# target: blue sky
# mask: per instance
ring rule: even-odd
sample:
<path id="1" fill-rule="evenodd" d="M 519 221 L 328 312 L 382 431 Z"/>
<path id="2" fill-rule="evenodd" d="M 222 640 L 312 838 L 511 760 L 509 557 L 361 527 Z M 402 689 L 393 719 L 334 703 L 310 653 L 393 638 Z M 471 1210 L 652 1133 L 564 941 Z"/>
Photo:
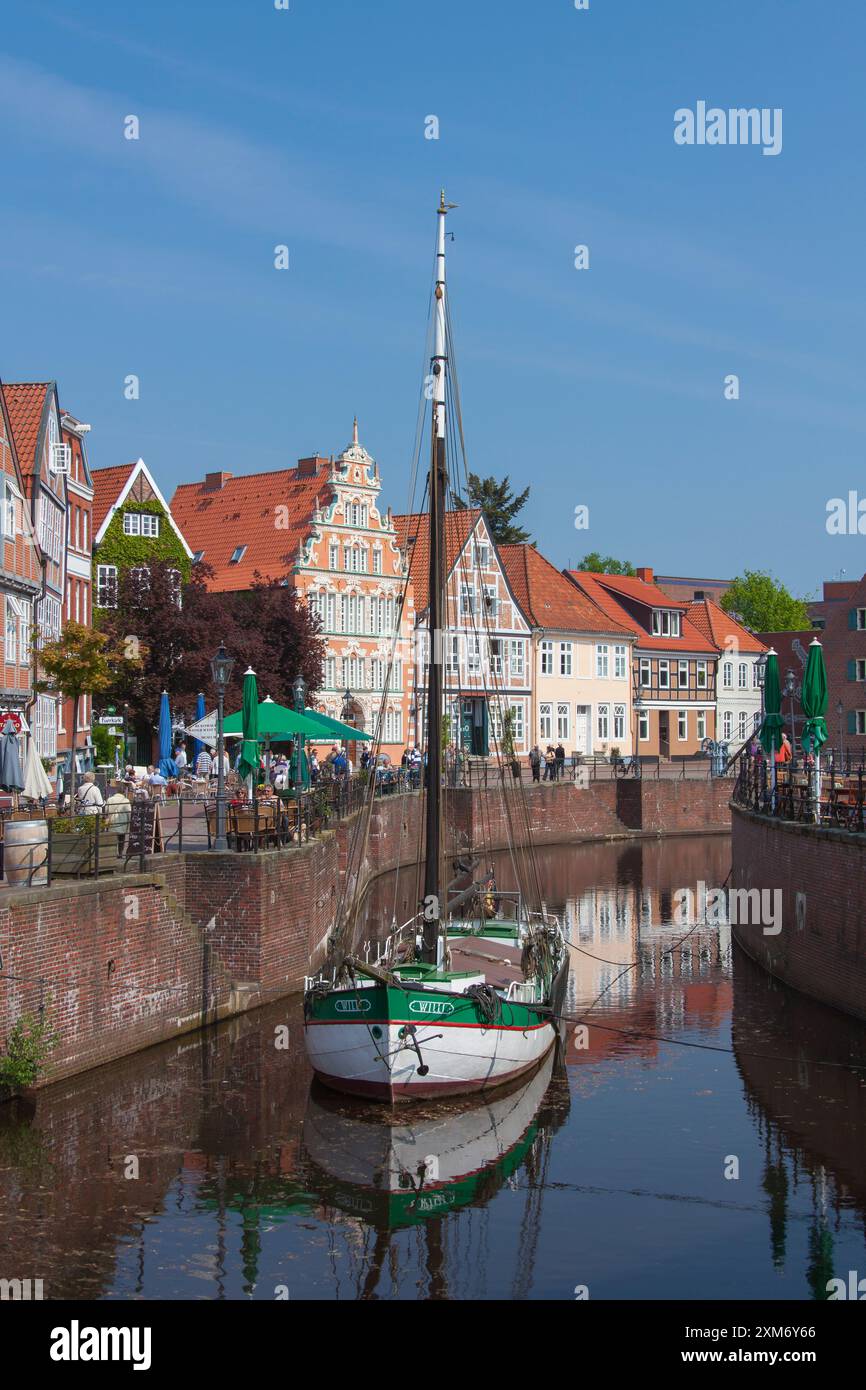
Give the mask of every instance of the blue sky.
<path id="1" fill-rule="evenodd" d="M 217 467 L 240 473 L 286 466 L 313 450 L 339 451 L 358 412 L 362 440 L 381 463 L 387 503 L 404 510 L 421 378 L 438 187 L 460 206 L 450 219 L 449 268 L 470 468 L 532 486 L 525 520 L 549 558 L 563 565 L 593 548 L 668 572 L 710 577 L 767 565 L 798 592 L 816 591 L 822 579 L 865 571 L 862 537 L 826 535 L 826 501 L 866 485 L 864 470 L 864 184 L 862 70 L 866 23 L 862 9 L 795 0 L 747 0 L 709 7 L 686 0 L 592 0 L 584 13 L 569 0 L 444 0 L 436 7 L 395 0 L 291 0 L 287 13 L 268 0 L 132 6 L 89 0 L 72 7 L 36 0 L 7 14 L 0 63 L 1 376 L 7 380 L 57 378 L 63 404 L 93 425 L 90 461 L 100 467 L 144 456 L 166 492 Z M 757 146 L 676 146 L 673 113 L 702 99 L 710 105 L 783 108 L 783 152 L 767 158 Z M 273 246 L 290 246 L 290 270 L 273 269 Z M 574 270 L 575 244 L 590 246 L 590 270 Z M 590 507 L 590 531 L 574 530 L 574 506 Z M 124 400 L 126 374 L 140 376 L 141 399 Z M 123 118 L 140 117 L 141 139 L 123 139 Z M 724 377 L 740 376 L 740 400 L 724 400 Z M 440 119 L 439 140 L 424 139 L 425 116 Z"/>

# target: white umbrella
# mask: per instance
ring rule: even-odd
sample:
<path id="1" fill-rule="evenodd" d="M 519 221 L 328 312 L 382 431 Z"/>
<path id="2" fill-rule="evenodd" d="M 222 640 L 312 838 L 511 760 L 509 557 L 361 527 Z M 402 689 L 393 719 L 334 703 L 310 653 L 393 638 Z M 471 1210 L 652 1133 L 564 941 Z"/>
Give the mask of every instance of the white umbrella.
<path id="1" fill-rule="evenodd" d="M 26 758 L 23 790 L 24 796 L 32 800 L 49 799 L 53 793 L 52 785 L 44 770 L 41 759 L 36 751 L 34 739 L 29 738 Z"/>

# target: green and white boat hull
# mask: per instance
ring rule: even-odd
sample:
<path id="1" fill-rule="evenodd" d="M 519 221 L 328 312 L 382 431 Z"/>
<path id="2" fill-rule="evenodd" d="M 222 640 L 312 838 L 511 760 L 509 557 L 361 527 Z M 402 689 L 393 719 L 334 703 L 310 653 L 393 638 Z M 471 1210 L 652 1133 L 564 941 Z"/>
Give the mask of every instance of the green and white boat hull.
<path id="1" fill-rule="evenodd" d="M 517 999 L 499 999 L 495 1019 L 482 1003 L 462 992 L 471 985 L 483 983 L 482 976 L 430 971 L 417 967 L 400 971 L 404 988 L 359 979 L 358 984 L 309 995 L 307 1006 L 306 1031 L 307 1050 L 315 1072 L 323 1083 L 341 1091 L 393 1102 L 482 1092 L 515 1080 L 537 1066 L 555 1042 L 556 1031 L 548 1010 Z"/>

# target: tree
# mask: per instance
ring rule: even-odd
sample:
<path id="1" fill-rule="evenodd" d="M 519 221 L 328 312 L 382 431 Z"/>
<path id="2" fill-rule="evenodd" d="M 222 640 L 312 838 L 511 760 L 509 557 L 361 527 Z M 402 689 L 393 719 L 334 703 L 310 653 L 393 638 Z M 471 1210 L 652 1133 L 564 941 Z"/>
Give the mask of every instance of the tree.
<path id="1" fill-rule="evenodd" d="M 520 526 L 513 524 L 513 519 L 524 506 L 529 496 L 529 486 L 515 498 L 508 475 L 499 483 L 492 475 L 484 479 L 470 472 L 468 476 L 468 493 L 470 504 L 483 510 L 488 521 L 494 541 L 498 544 L 520 544 L 530 540 L 530 534 Z M 468 504 L 455 495 L 452 500 L 455 508 L 464 509 Z"/>
<path id="2" fill-rule="evenodd" d="M 793 597 L 786 587 L 765 571 L 746 570 L 735 579 L 721 600 L 721 607 L 739 619 L 746 627 L 755 632 L 810 630 L 811 624 L 805 600 Z"/>
<path id="3" fill-rule="evenodd" d="M 117 649 L 107 633 L 68 621 L 59 639 L 45 644 L 39 653 L 39 665 L 47 678 L 37 681 L 37 691 L 58 690 L 72 700 L 70 803 L 74 802 L 76 783 L 76 744 L 78 729 L 79 702 L 83 694 L 97 695 L 105 692 L 115 680 L 117 670 L 131 664 L 122 649 Z"/>
<path id="4" fill-rule="evenodd" d="M 613 575 L 636 576 L 636 570 L 630 562 L 617 560 L 611 556 L 601 556 L 600 552 L 595 551 L 584 556 L 577 566 L 578 570 L 595 573 L 604 573 Z"/>
<path id="5" fill-rule="evenodd" d="M 145 569 L 132 570 L 120 576 L 115 608 L 103 611 L 101 621 L 117 643 L 131 645 L 141 654 L 141 665 L 137 671 L 120 670 L 110 692 L 113 699 L 127 702 L 134 718 L 151 726 L 155 725 L 162 691 L 168 690 L 173 706 L 193 710 L 198 692 L 212 689 L 211 659 L 221 641 L 236 660 L 226 695 L 227 711 L 240 707 L 244 670 L 250 665 L 256 671 L 260 696 L 270 695 L 277 703 L 293 705 L 292 685 L 298 674 L 303 675 L 311 692 L 321 685 L 323 644 L 318 635 L 318 619 L 313 617 L 291 582 L 263 581 L 255 575 L 252 590 L 235 593 L 214 593 L 206 587 L 214 572 L 206 564 L 195 565 L 189 582 L 179 591 L 174 566 L 157 561 Z"/>

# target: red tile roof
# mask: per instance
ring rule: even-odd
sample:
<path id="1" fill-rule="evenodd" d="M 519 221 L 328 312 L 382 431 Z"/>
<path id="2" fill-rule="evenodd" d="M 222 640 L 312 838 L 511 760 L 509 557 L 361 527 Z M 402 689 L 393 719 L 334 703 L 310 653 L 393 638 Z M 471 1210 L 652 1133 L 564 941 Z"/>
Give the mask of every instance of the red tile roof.
<path id="1" fill-rule="evenodd" d="M 499 545 L 498 551 L 511 588 L 522 610 L 533 626 L 537 628 L 633 635 L 635 628 L 606 614 L 583 590 L 572 583 L 534 547 L 526 544 Z"/>
<path id="2" fill-rule="evenodd" d="M 9 419 L 15 442 L 22 474 L 26 477 L 32 476 L 35 469 L 36 449 L 46 396 L 53 383 L 4 383 L 3 388 Z"/>
<path id="3" fill-rule="evenodd" d="M 92 534 L 96 537 L 106 517 L 117 501 L 130 476 L 137 466 L 136 462 L 124 465 L 91 470 L 94 493 L 92 508 Z"/>
<path id="4" fill-rule="evenodd" d="M 393 517 L 398 545 L 409 560 L 409 568 L 414 597 L 416 615 L 422 613 L 428 606 L 429 559 L 429 517 L 427 513 L 397 515 Z M 481 516 L 481 510 L 468 508 L 447 511 L 445 518 L 446 554 L 446 576 L 450 576 L 465 545 Z"/>
<path id="5" fill-rule="evenodd" d="M 257 571 L 264 579 L 285 577 L 294 565 L 299 544 L 309 535 L 316 502 L 325 505 L 334 494 L 327 470 L 302 476 L 296 468 L 232 477 L 225 473 L 222 487 L 209 489 L 205 482 L 179 485 L 170 504 L 172 516 L 194 554 L 203 551 L 203 561 L 216 571 L 207 586 L 218 593 L 250 589 Z M 239 563 L 230 564 L 231 554 L 240 546 L 247 547 Z"/>
<path id="6" fill-rule="evenodd" d="M 689 620 L 685 605 L 674 602 L 653 584 L 649 584 L 636 578 L 577 571 L 567 571 L 572 579 L 612 618 L 637 631 L 637 648 L 643 650 L 705 652 L 715 654 L 716 648 Z M 651 632 L 651 619 L 649 613 L 643 618 L 635 617 L 620 601 L 620 597 L 650 608 L 656 607 L 679 610 L 682 614 L 680 637 L 653 636 Z"/>
<path id="7" fill-rule="evenodd" d="M 717 604 L 710 600 L 705 599 L 691 602 L 688 609 L 688 618 L 701 633 L 721 651 L 729 650 L 734 643 L 733 649 L 745 652 L 759 653 L 765 650 L 764 644 L 741 624 L 734 619 Z"/>

